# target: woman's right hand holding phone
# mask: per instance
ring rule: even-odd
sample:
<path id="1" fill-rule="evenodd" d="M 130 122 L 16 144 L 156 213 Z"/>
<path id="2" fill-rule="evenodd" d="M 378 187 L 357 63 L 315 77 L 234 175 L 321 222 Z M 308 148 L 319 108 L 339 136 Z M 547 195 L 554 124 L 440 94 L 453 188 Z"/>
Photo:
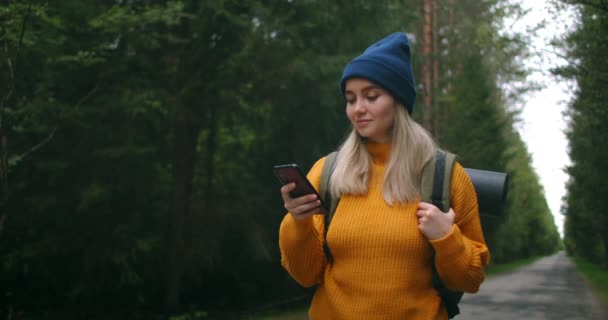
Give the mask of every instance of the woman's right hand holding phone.
<path id="1" fill-rule="evenodd" d="M 295 198 L 291 198 L 290 192 L 294 190 L 296 186 L 296 184 L 292 182 L 281 187 L 281 194 L 284 201 L 284 206 L 290 213 L 296 221 L 301 221 L 309 218 L 320 211 L 320 207 L 321 203 L 315 194 L 310 194 Z"/>

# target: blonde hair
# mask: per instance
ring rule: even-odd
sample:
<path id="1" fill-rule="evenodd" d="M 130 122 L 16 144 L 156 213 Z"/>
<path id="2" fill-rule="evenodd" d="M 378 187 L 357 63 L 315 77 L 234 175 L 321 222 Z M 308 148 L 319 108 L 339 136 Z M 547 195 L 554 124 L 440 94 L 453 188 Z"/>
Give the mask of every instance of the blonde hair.
<path id="1" fill-rule="evenodd" d="M 407 203 L 420 198 L 420 182 L 422 169 L 425 163 L 434 156 L 437 148 L 430 134 L 410 117 L 403 105 L 396 104 L 395 116 L 392 131 L 392 143 L 390 156 L 383 179 L 383 197 L 391 206 L 394 202 Z M 342 194 L 362 194 L 367 193 L 372 163 L 372 159 L 367 149 L 366 139 L 360 136 L 353 127 L 353 129 L 342 145 L 336 159 L 335 167 L 330 178 L 330 191 L 334 199 Z"/>

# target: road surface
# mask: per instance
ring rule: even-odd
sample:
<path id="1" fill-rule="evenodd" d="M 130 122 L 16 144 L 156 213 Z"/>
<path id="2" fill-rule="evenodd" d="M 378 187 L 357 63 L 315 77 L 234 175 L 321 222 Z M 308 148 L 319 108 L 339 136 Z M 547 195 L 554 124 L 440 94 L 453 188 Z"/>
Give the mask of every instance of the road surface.
<path id="1" fill-rule="evenodd" d="M 555 255 L 543 258 L 532 264 L 507 274 L 492 276 L 485 280 L 479 292 L 474 295 L 465 294 L 460 305 L 461 314 L 454 320 L 477 319 L 503 320 L 512 319 L 541 320 L 545 319 L 576 320 L 604 320 L 608 319 L 606 308 L 586 283 L 582 277 L 576 270 L 574 265 L 564 252 L 560 252 Z"/>

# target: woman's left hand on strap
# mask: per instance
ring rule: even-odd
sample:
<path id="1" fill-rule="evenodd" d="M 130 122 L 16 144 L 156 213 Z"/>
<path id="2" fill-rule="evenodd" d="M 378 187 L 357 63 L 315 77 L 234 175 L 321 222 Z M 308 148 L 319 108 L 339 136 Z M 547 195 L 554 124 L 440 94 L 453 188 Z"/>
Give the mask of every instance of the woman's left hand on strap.
<path id="1" fill-rule="evenodd" d="M 444 237 L 450 233 L 454 224 L 455 214 L 452 208 L 446 213 L 442 212 L 439 208 L 432 204 L 424 202 L 419 202 L 417 213 L 420 231 L 430 240 L 436 240 Z"/>

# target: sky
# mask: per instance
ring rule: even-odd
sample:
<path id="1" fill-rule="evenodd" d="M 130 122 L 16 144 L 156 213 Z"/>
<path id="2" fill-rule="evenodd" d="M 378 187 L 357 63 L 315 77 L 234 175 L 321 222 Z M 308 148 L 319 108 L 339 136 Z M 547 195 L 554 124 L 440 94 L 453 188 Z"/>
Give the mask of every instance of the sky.
<path id="1" fill-rule="evenodd" d="M 538 81 L 544 86 L 542 90 L 529 94 L 520 105 L 522 122 L 518 124 L 517 128 L 533 159 L 533 166 L 545 191 L 545 196 L 559 231 L 563 237 L 563 216 L 560 212 L 562 198 L 565 194 L 565 187 L 568 177 L 564 169 L 570 162 L 568 154 L 568 142 L 564 132 L 568 125 L 562 114 L 573 94 L 572 84 L 551 75 L 549 69 L 556 66 L 565 64 L 564 60 L 554 53 L 555 49 L 550 46 L 549 42 L 553 38 L 564 34 L 572 27 L 574 19 L 572 14 L 560 13 L 559 19 L 554 19 L 549 10 L 550 6 L 547 0 L 514 0 L 530 11 L 527 15 L 513 24 L 514 31 L 525 31 L 527 27 L 536 25 L 544 20 L 547 24 L 532 36 L 531 49 L 541 54 L 526 61 L 526 65 L 538 69 L 530 75 L 530 80 Z"/>

